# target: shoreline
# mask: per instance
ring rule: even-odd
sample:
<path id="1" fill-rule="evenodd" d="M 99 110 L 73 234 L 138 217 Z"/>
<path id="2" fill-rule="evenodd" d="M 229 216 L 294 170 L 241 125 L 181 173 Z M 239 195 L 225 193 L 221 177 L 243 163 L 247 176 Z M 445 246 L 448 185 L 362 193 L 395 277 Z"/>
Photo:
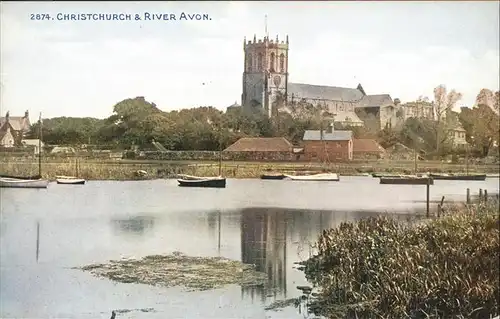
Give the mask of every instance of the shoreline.
<path id="1" fill-rule="evenodd" d="M 55 180 L 56 176 L 76 176 L 88 180 L 113 180 L 124 181 L 162 179 L 176 178 L 178 174 L 184 174 L 198 176 L 219 176 L 219 168 L 217 163 L 211 162 L 188 162 L 184 163 L 174 162 L 151 162 L 145 163 L 128 161 L 124 162 L 120 161 L 80 161 L 77 174 L 73 159 L 59 162 L 46 161 L 42 163 L 42 177 L 51 180 Z M 414 163 L 388 162 L 375 162 L 349 163 L 341 163 L 326 165 L 319 163 L 290 163 L 270 162 L 266 163 L 250 162 L 231 162 L 222 164 L 222 175 L 228 178 L 244 179 L 249 178 L 258 178 L 265 173 L 278 173 L 294 175 L 314 174 L 324 172 L 332 172 L 344 176 L 369 176 L 373 173 L 398 174 L 414 174 Z M 4 162 L 0 168 L 0 174 L 16 176 L 30 176 L 38 174 L 38 163 L 34 161 L 21 161 L 17 160 Z M 466 166 L 454 164 L 440 164 L 421 162 L 416 173 L 445 173 L 466 174 Z M 471 165 L 468 170 L 469 174 L 487 174 L 487 178 L 498 178 L 500 174 L 498 165 Z"/>

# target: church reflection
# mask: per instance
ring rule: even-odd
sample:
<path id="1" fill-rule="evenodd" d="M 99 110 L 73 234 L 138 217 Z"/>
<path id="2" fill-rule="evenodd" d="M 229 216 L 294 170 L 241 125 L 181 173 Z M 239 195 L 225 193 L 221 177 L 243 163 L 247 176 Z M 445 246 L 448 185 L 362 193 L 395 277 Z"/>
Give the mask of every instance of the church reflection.
<path id="1" fill-rule="evenodd" d="M 282 209 L 266 209 L 251 208 L 245 209 L 241 212 L 241 242 L 242 262 L 255 265 L 258 271 L 265 272 L 268 276 L 268 292 L 276 297 L 277 294 L 282 294 L 286 296 L 287 287 L 286 283 L 287 225 L 288 220 L 286 211 Z M 242 296 L 251 298 L 252 300 L 259 296 L 263 301 L 267 295 L 264 291 L 264 287 L 244 287 L 242 290 Z"/>
<path id="2" fill-rule="evenodd" d="M 139 216 L 125 219 L 115 219 L 111 221 L 113 227 L 116 231 L 120 233 L 131 234 L 142 235 L 148 230 L 152 229 L 154 226 L 154 218 L 145 216 Z"/>

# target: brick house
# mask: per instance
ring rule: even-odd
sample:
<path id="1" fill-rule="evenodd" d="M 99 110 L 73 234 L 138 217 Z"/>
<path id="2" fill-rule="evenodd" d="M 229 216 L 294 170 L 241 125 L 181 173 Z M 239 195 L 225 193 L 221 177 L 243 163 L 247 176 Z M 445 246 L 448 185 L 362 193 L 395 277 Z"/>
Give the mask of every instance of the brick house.
<path id="1" fill-rule="evenodd" d="M 331 125 L 326 131 L 318 130 L 306 130 L 303 137 L 304 155 L 304 159 L 310 161 L 344 161 L 353 159 L 353 135 L 352 131 L 339 131 L 341 130 L 334 131 Z"/>

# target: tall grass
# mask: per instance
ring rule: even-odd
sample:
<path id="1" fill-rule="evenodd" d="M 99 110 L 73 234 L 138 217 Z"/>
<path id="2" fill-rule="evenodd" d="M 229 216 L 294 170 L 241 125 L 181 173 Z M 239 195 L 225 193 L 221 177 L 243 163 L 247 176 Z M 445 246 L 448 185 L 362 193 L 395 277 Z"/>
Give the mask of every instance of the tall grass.
<path id="1" fill-rule="evenodd" d="M 319 293 L 310 301 L 309 308 L 315 314 L 333 318 L 489 318 L 489 314 L 499 314 L 499 261 L 500 255 L 498 201 L 468 209 L 461 209 L 441 218 L 412 225 L 404 224 L 386 217 L 369 218 L 353 223 L 343 223 L 338 228 L 324 231 L 317 242 L 318 253 L 304 263 L 303 271 Z"/>

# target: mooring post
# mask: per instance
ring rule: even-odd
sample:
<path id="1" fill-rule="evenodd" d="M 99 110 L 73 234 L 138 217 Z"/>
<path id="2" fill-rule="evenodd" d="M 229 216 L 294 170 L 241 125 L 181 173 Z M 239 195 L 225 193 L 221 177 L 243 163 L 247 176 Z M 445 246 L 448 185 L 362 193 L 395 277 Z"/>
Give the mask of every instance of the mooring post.
<path id="1" fill-rule="evenodd" d="M 479 203 L 481 203 L 483 198 L 483 190 L 481 189 L 479 189 Z"/>
<path id="2" fill-rule="evenodd" d="M 467 188 L 466 193 L 466 203 L 469 204 L 470 204 L 470 190 L 471 189 Z"/>
<path id="3" fill-rule="evenodd" d="M 488 194 L 486 188 L 484 191 L 484 202 L 486 203 L 488 199 Z"/>
<path id="4" fill-rule="evenodd" d="M 430 214 L 430 178 L 427 179 L 426 190 L 426 217 L 429 218 Z"/>

